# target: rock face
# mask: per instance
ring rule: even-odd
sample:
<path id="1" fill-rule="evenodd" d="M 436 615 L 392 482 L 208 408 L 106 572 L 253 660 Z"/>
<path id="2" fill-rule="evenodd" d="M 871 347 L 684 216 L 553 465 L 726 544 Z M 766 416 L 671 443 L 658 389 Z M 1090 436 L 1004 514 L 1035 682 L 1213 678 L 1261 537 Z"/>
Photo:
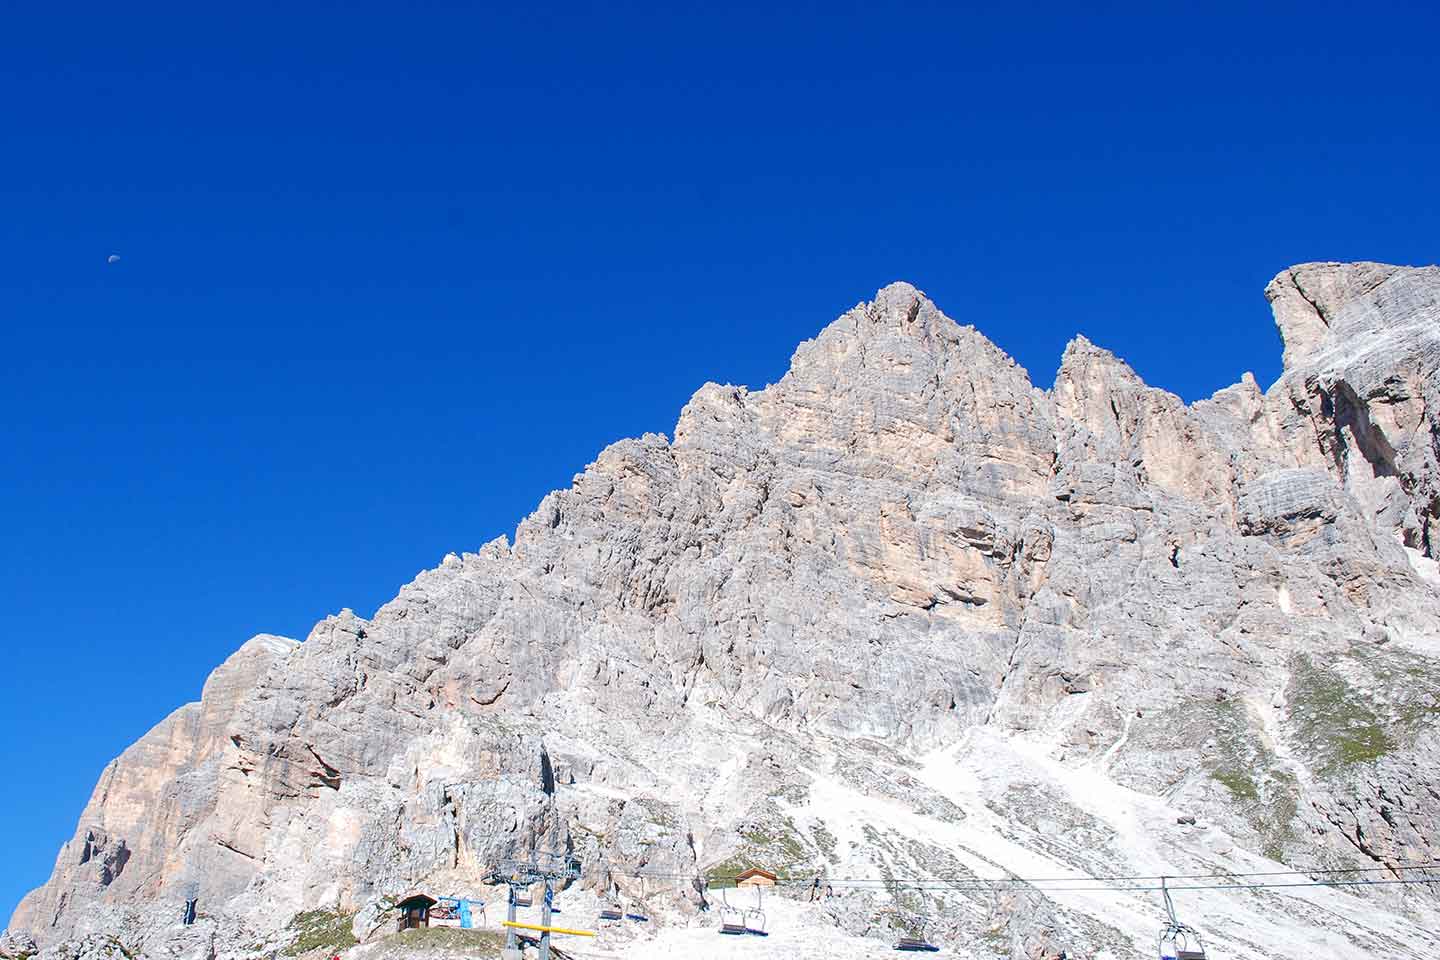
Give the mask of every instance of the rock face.
<path id="1" fill-rule="evenodd" d="M 1282 272 L 1266 290 L 1285 341 L 1285 374 L 1265 393 L 1251 377 L 1194 405 L 1147 385 L 1117 356 L 1077 337 L 1047 391 L 972 327 L 959 327 L 909 284 L 892 284 L 800 346 L 784 379 L 763 390 L 706 384 L 683 409 L 673 435 L 618 441 L 504 538 L 424 572 L 367 621 L 347 610 L 318 624 L 304 643 L 257 636 L 214 672 L 199 703 L 180 708 L 108 767 L 48 882 L 24 899 L 10 924 L 50 950 L 102 934 L 158 956 L 252 956 L 283 942 L 296 914 L 353 917 L 352 934 L 368 940 L 389 931 L 387 904 L 407 888 L 478 892 L 499 858 L 572 850 L 585 867 L 570 901 L 642 903 L 669 931 L 627 947 L 636 956 L 703 951 L 722 902 L 707 882 L 757 863 L 799 883 L 772 909 L 841 956 L 928 921 L 930 939 L 972 944 L 976 957 L 1150 951 L 1161 914 L 1152 890 L 1077 893 L 956 878 L 1211 874 L 1322 866 L 1395 881 L 1440 851 L 1440 582 L 1434 561 L 1440 501 L 1440 269 L 1313 263 Z M 1211 941 L 1232 957 L 1403 956 L 1440 944 L 1435 895 L 1422 884 L 1355 889 L 1200 893 Z M 185 891 L 198 888 L 204 931 L 176 926 Z M 832 895 L 807 900 L 821 875 Z"/>

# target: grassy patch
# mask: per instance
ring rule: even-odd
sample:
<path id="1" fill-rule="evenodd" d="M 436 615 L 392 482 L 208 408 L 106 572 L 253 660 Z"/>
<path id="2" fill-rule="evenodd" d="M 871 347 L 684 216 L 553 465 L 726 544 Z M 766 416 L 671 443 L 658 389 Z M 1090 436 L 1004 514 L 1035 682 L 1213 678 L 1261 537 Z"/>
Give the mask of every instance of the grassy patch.
<path id="1" fill-rule="evenodd" d="M 1392 752 L 1397 746 L 1370 705 L 1371 698 L 1355 689 L 1335 672 L 1315 665 L 1307 656 L 1292 659 L 1289 695 L 1293 719 L 1300 737 L 1319 759 L 1318 770 L 1322 775 L 1333 776 L 1354 765 L 1371 763 Z"/>
<path id="2" fill-rule="evenodd" d="M 1218 770 L 1211 772 L 1211 776 L 1227 788 L 1235 799 L 1241 801 L 1258 801 L 1260 797 L 1258 786 L 1245 772 L 1236 770 Z"/>
<path id="3" fill-rule="evenodd" d="M 1002 923 L 993 923 L 986 926 L 981 932 L 981 943 L 995 956 L 1009 956 L 1010 938 L 1008 928 Z"/>
<path id="4" fill-rule="evenodd" d="M 340 951 L 358 943 L 352 932 L 354 915 L 322 910 L 300 912 L 292 917 L 287 927 L 295 936 L 283 952 L 285 956 L 296 957 L 314 950 Z"/>
<path id="5" fill-rule="evenodd" d="M 775 874 L 779 880 L 790 879 L 790 873 L 785 867 L 763 857 L 757 857 L 754 853 L 740 852 L 707 869 L 705 875 L 709 886 L 717 888 L 722 887 L 733 887 L 735 878 L 740 874 L 752 868 L 759 868 Z"/>
<path id="6" fill-rule="evenodd" d="M 829 830 L 824 822 L 820 820 L 811 829 L 811 834 L 816 846 L 831 863 L 839 864 L 839 859 L 837 852 L 837 840 L 834 834 Z"/>
<path id="7" fill-rule="evenodd" d="M 797 782 L 783 785 L 778 794 L 793 805 L 798 806 L 805 804 L 809 798 L 809 787 L 805 784 Z"/>
<path id="8" fill-rule="evenodd" d="M 1296 780 L 1265 744 L 1244 705 L 1235 700 L 1198 702 L 1186 705 L 1185 713 L 1208 725 L 1214 743 L 1202 761 L 1208 776 L 1226 788 L 1234 804 L 1259 837 L 1263 854 L 1272 859 L 1284 861 L 1285 847 L 1295 840 L 1293 821 L 1298 811 Z"/>
<path id="9" fill-rule="evenodd" d="M 1436 716 L 1440 714 L 1440 665 L 1407 652 L 1387 651 L 1375 674 L 1387 688 L 1387 692 L 1395 702 L 1398 726 L 1405 737 L 1412 737 L 1433 726 Z"/>
<path id="10" fill-rule="evenodd" d="M 1208 703 L 1201 712 L 1209 714 L 1216 744 L 1205 764 L 1211 777 L 1226 787 L 1236 801 L 1247 802 L 1260 800 L 1260 788 L 1257 782 L 1258 767 L 1272 759 L 1249 729 L 1249 722 L 1243 708 L 1232 701 Z"/>
<path id="11" fill-rule="evenodd" d="M 504 945 L 506 938 L 504 933 L 491 930 L 470 930 L 448 927 L 429 927 L 404 931 L 396 935 L 392 942 L 407 948 L 450 949 L 489 956 L 497 955 Z"/>
<path id="12" fill-rule="evenodd" d="M 897 882 L 888 860 L 880 860 L 876 865 L 886 892 L 896 904 L 912 908 L 919 902 L 923 901 L 923 894 L 919 891 L 901 887 Z M 889 854 L 892 859 L 899 857 L 900 852 L 868 822 L 862 825 L 862 834 L 870 845 Z"/>
<path id="13" fill-rule="evenodd" d="M 741 833 L 745 841 L 753 847 L 764 849 L 783 863 L 795 862 L 806 857 L 807 853 L 793 820 L 787 817 L 775 826 L 758 826 Z"/>
<path id="14" fill-rule="evenodd" d="M 780 815 L 771 801 L 762 816 L 752 819 L 740 832 L 740 843 L 727 858 L 706 870 L 706 878 L 712 887 L 726 887 L 727 883 L 748 869 L 759 868 L 771 872 L 781 879 L 792 878 L 791 868 L 797 864 L 809 864 L 814 857 L 808 843 L 793 819 Z M 830 836 L 831 844 L 834 850 L 834 836 Z"/>
<path id="15" fill-rule="evenodd" d="M 671 805 L 648 798 L 642 798 L 637 801 L 645 812 L 649 821 L 667 831 L 673 831 L 680 825 L 675 815 L 675 808 Z"/>
<path id="16" fill-rule="evenodd" d="M 712 887 L 729 886 L 736 876 L 748 869 L 759 868 L 773 873 L 780 879 L 789 879 L 792 875 L 789 868 L 796 864 L 807 863 L 811 860 L 811 853 L 798 827 L 790 817 L 775 816 L 764 821 L 753 822 L 739 833 L 741 842 L 738 849 L 723 861 L 708 868 L 704 876 Z"/>

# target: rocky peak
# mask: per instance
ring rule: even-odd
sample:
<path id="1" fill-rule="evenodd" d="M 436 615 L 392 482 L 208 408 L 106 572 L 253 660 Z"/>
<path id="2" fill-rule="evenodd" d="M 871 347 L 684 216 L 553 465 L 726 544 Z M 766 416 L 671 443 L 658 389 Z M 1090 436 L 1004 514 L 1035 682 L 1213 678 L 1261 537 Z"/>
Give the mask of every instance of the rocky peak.
<path id="1" fill-rule="evenodd" d="M 1279 273 L 1266 290 L 1286 344 L 1284 374 L 1269 394 L 1299 416 L 1276 413 L 1282 443 L 1297 454 L 1301 462 L 1326 468 L 1383 528 L 1395 532 L 1407 545 L 1431 555 L 1436 547 L 1432 535 L 1440 510 L 1440 438 L 1432 412 L 1440 408 L 1440 267 L 1399 267 L 1373 263 L 1311 263 Z"/>
<path id="2" fill-rule="evenodd" d="M 1440 695 L 1440 582 L 1428 557 L 1436 502 L 1435 270 L 1308 264 L 1279 277 L 1269 292 L 1288 345 L 1286 376 L 1263 396 L 1251 377 L 1194 405 L 1146 384 L 1121 359 L 1077 336 L 1048 392 L 976 329 L 955 324 L 911 284 L 890 284 L 800 346 L 784 379 L 762 390 L 707 383 L 686 403 L 673 433 L 618 441 L 503 538 L 425 570 L 369 619 L 346 610 L 317 624 L 303 644 L 259 636 L 214 673 L 199 704 L 181 708 L 107 768 L 50 881 L 23 901 L 11 924 L 49 945 L 119 935 L 132 955 L 179 956 L 187 948 L 173 921 L 179 892 L 200 876 L 209 960 L 241 960 L 249 944 L 284 945 L 292 916 L 320 917 L 365 941 L 384 937 L 392 897 L 415 888 L 498 898 L 485 879 L 499 859 L 564 849 L 583 861 L 584 877 L 561 897 L 584 917 L 618 896 L 646 902 L 653 929 L 603 934 L 637 958 L 694 953 L 718 907 L 711 881 L 759 864 L 799 877 L 923 878 L 934 882 L 845 889 L 823 902 L 775 896 L 776 945 L 861 956 L 921 915 L 937 942 L 995 942 L 1012 955 L 1125 954 L 1152 948 L 1157 904 L 1132 892 L 974 891 L 941 878 L 1277 871 L 1292 862 L 1406 869 L 1407 860 L 1440 857 L 1435 697 Z M 1214 890 L 1203 899 L 1216 952 L 1270 958 L 1317 951 L 1354 960 L 1439 948 L 1440 915 L 1413 890 L 1365 896 L 1318 889 L 1295 901 Z"/>
<path id="3" fill-rule="evenodd" d="M 1357 338 L 1372 338 L 1401 327 L 1424 326 L 1435 320 L 1440 311 L 1436 290 L 1440 269 L 1399 267 L 1377 263 L 1316 262 L 1297 265 L 1278 274 L 1265 288 L 1285 345 L 1284 364 L 1288 371 L 1333 348 L 1349 351 L 1366 348 Z"/>

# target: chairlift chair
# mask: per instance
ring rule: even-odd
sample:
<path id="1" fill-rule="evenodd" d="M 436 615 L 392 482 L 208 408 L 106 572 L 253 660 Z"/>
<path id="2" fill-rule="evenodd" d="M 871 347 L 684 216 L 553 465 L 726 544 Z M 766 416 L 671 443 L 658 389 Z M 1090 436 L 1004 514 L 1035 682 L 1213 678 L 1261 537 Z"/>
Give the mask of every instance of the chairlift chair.
<path id="1" fill-rule="evenodd" d="M 643 902 L 645 891 L 645 877 L 640 875 L 640 898 L 630 898 L 629 908 L 624 914 L 625 919 L 636 922 L 648 922 L 649 918 L 643 910 Z"/>
<path id="2" fill-rule="evenodd" d="M 920 927 L 919 936 L 902 935 L 893 946 L 894 950 L 909 952 L 939 952 L 939 947 L 930 942 L 926 939 L 925 932 L 929 924 L 929 920 L 925 918 L 917 918 Z"/>
<path id="3" fill-rule="evenodd" d="M 894 945 L 894 950 L 912 952 L 939 952 L 939 947 L 921 938 L 907 937 L 902 936 Z"/>
<path id="4" fill-rule="evenodd" d="M 757 886 L 755 888 L 757 897 L 756 906 L 752 909 L 744 911 L 743 915 L 746 932 L 751 935 L 760 936 L 768 936 L 766 929 L 766 916 L 763 910 L 763 887 Z"/>
<path id="5" fill-rule="evenodd" d="M 607 896 L 599 911 L 598 918 L 599 921 L 618 921 L 623 919 L 623 913 L 618 898 L 614 896 Z"/>
<path id="6" fill-rule="evenodd" d="M 1208 960 L 1200 933 L 1193 928 L 1180 922 L 1177 917 L 1167 884 L 1167 878 L 1162 876 L 1162 894 L 1168 918 L 1160 933 L 1158 943 L 1160 960 Z"/>
<path id="7" fill-rule="evenodd" d="M 746 925 L 744 912 L 730 905 L 724 889 L 721 888 L 721 924 L 719 932 L 723 935 L 743 935 L 750 932 Z"/>
<path id="8" fill-rule="evenodd" d="M 1159 939 L 1159 953 L 1161 960 L 1208 960 L 1200 934 L 1194 929 L 1179 923 L 1167 923 L 1161 932 Z"/>

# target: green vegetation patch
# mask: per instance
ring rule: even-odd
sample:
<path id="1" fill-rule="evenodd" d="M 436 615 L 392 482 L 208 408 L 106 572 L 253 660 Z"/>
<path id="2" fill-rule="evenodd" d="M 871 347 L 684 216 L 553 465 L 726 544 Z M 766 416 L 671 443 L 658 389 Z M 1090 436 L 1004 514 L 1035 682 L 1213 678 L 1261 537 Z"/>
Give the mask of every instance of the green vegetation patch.
<path id="1" fill-rule="evenodd" d="M 1288 698 L 1297 735 L 1318 760 L 1317 769 L 1322 776 L 1334 777 L 1354 765 L 1372 763 L 1395 750 L 1398 745 L 1373 708 L 1374 697 L 1357 690 L 1338 674 L 1315 664 L 1306 656 L 1291 659 Z"/>
<path id="2" fill-rule="evenodd" d="M 1384 652 L 1378 656 L 1375 674 L 1394 707 L 1399 735 L 1408 740 L 1426 730 L 1433 729 L 1436 717 L 1440 715 L 1440 665 L 1411 653 L 1397 650 Z"/>
<path id="3" fill-rule="evenodd" d="M 838 864 L 839 860 L 837 852 L 837 838 L 828 828 L 824 821 L 819 821 L 811 827 L 811 835 L 817 848 L 831 863 Z"/>
<path id="4" fill-rule="evenodd" d="M 706 878 L 712 888 L 733 885 L 734 878 L 748 869 L 759 868 L 773 873 L 781 880 L 792 878 L 790 867 L 811 861 L 811 853 L 799 829 L 790 817 L 777 816 L 762 822 L 753 822 L 739 833 L 741 841 L 739 848 L 723 861 L 706 869 Z"/>
<path id="5" fill-rule="evenodd" d="M 779 795 L 793 805 L 800 806 L 808 802 L 810 791 L 808 785 L 798 782 L 785 783 L 780 789 Z"/>
<path id="6" fill-rule="evenodd" d="M 1260 797 L 1258 786 L 1255 782 L 1246 772 L 1234 769 L 1210 771 L 1212 778 L 1219 782 L 1227 788 L 1235 799 L 1241 801 L 1258 801 Z"/>
<path id="7" fill-rule="evenodd" d="M 339 951 L 359 943 L 351 932 L 355 915 L 323 910 L 314 910 L 299 913 L 292 917 L 286 928 L 294 933 L 294 938 L 284 950 L 283 956 L 297 957 L 315 950 Z"/>
<path id="8" fill-rule="evenodd" d="M 770 852 L 782 863 L 792 863 L 807 857 L 807 852 L 796 826 L 791 818 L 786 817 L 774 826 L 757 826 L 740 834 L 751 847 L 760 848 Z"/>
<path id="9" fill-rule="evenodd" d="M 1284 861 L 1284 848 L 1295 840 L 1295 818 L 1300 809 L 1296 799 L 1299 784 L 1265 743 L 1244 705 L 1233 699 L 1222 701 L 1197 701 L 1185 706 L 1185 714 L 1201 718 L 1210 730 L 1213 745 L 1201 761 L 1210 777 L 1230 792 L 1230 799 L 1260 838 L 1261 852 L 1275 861 Z"/>
<path id="10" fill-rule="evenodd" d="M 755 868 L 763 869 L 775 873 L 779 879 L 789 879 L 786 871 L 767 861 L 756 859 L 752 853 L 738 852 L 707 869 L 705 874 L 708 885 L 713 888 L 733 887 L 736 877 L 747 870 Z"/>
<path id="11" fill-rule="evenodd" d="M 407 948 L 411 947 L 437 950 L 450 949 L 470 954 L 479 954 L 483 956 L 497 956 L 504 945 L 506 938 L 504 933 L 492 930 L 471 930 L 449 927 L 429 927 L 409 930 L 399 933 L 396 943 Z"/>

